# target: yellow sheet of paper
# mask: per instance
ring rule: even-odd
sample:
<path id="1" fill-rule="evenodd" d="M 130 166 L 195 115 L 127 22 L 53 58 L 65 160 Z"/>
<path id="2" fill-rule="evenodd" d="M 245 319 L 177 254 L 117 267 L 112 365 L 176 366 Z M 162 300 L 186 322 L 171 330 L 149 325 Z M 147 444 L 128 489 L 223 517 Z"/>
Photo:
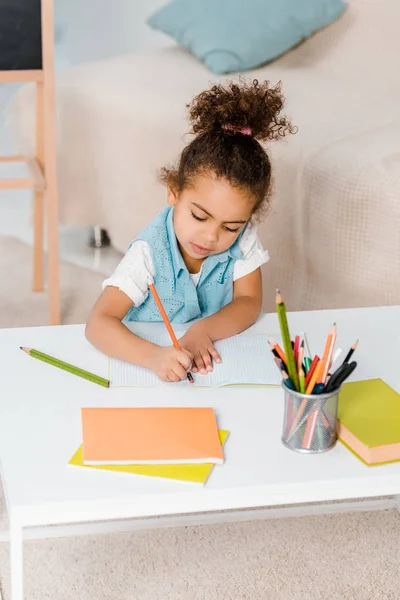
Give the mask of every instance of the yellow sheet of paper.
<path id="1" fill-rule="evenodd" d="M 196 483 L 205 484 L 215 464 L 181 464 L 159 465 L 155 464 L 149 465 L 142 464 L 138 465 L 85 465 L 83 461 L 82 445 L 80 445 L 68 464 L 70 465 L 93 469 L 97 469 L 153 477 L 171 479 Z M 222 446 L 223 446 L 230 432 L 223 430 L 219 430 L 219 435 Z"/>

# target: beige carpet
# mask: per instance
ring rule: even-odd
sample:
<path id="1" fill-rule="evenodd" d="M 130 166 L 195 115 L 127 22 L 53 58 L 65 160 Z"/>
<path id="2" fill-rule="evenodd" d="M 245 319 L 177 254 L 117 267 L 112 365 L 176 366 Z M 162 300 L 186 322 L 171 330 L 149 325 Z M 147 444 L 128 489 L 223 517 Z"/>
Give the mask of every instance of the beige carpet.
<path id="1" fill-rule="evenodd" d="M 400 517 L 394 510 L 377 513 L 361 513 L 324 517 L 308 517 L 181 529 L 171 529 L 53 540 L 26 543 L 26 600 L 398 600 L 400 596 L 399 583 L 399 545 Z M 0 568 L 5 600 L 9 600 L 8 551 L 6 545 L 0 545 Z"/>
<path id="2" fill-rule="evenodd" d="M 25 561 L 26 600 L 398 600 L 400 596 L 398 567 L 400 556 L 400 515 L 396 510 L 375 513 L 358 513 L 320 517 L 293 518 L 223 525 L 58 539 L 26 542 Z M 31 261 L 30 249 L 14 240 L 0 238 L 0 276 L 2 281 L 0 299 L 0 327 L 47 324 L 47 306 L 45 296 L 30 293 Z M 64 323 L 79 323 L 84 321 L 101 284 L 102 276 L 63 263 L 61 270 Z M 4 600 L 10 600 L 8 543 L 0 545 L 0 579 Z M 0 523 L 5 527 L 6 521 L 3 508 Z"/>

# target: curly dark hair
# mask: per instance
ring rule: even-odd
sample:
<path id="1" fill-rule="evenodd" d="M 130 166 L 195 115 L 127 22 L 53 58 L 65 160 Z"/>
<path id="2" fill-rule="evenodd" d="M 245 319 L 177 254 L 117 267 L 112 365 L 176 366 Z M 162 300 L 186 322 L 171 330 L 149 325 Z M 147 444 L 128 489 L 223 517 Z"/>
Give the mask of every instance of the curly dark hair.
<path id="1" fill-rule="evenodd" d="M 254 198 L 253 214 L 267 207 L 271 185 L 271 164 L 268 156 L 260 142 L 279 139 L 297 131 L 286 117 L 279 115 L 285 102 L 281 89 L 281 81 L 273 87 L 268 80 L 260 83 L 256 79 L 249 83 L 240 79 L 239 83 L 232 82 L 216 85 L 196 96 L 189 105 L 189 118 L 192 125 L 192 133 L 197 135 L 183 150 L 176 168 L 162 168 L 161 173 L 161 180 L 179 193 L 190 185 L 196 175 L 212 172 L 217 178 L 225 178 L 231 185 L 249 190 Z"/>

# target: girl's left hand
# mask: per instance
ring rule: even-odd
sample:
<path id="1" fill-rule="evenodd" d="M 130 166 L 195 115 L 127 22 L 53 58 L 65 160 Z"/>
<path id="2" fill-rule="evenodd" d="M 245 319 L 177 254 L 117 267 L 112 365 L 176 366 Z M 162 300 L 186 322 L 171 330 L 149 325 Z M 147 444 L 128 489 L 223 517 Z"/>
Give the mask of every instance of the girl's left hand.
<path id="1" fill-rule="evenodd" d="M 210 337 L 207 333 L 203 325 L 200 322 L 193 325 L 179 340 L 179 342 L 182 348 L 188 351 L 193 355 L 193 359 L 191 371 L 194 373 L 199 372 L 202 374 L 206 374 L 213 371 L 213 367 L 212 364 L 213 360 L 218 363 L 222 362 L 220 357 Z"/>

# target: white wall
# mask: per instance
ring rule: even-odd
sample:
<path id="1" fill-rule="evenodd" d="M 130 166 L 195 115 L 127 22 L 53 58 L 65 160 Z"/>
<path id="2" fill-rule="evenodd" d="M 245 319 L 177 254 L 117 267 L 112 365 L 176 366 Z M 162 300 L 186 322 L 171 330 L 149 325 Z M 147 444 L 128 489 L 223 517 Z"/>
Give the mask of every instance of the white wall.
<path id="1" fill-rule="evenodd" d="M 63 29 L 62 49 L 67 63 L 74 64 L 142 50 L 167 46 L 174 43 L 170 38 L 151 29 L 146 23 L 146 18 L 162 5 L 166 4 L 168 0 L 55 0 L 55 10 L 56 24 Z"/>

